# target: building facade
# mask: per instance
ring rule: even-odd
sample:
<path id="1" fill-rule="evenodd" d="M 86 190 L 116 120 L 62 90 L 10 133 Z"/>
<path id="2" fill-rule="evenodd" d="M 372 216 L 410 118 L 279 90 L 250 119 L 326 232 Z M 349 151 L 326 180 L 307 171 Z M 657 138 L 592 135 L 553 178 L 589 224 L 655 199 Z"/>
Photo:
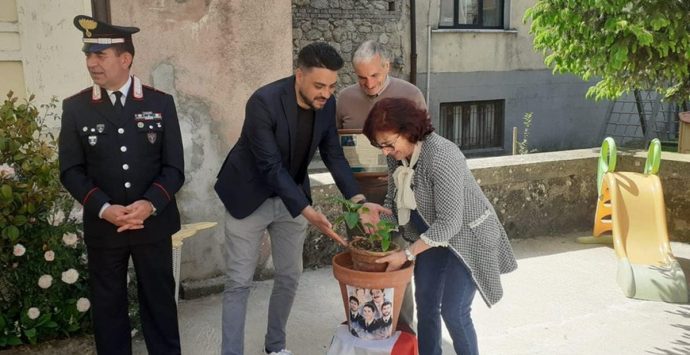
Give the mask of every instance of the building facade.
<path id="1" fill-rule="evenodd" d="M 525 114 L 531 112 L 533 117 L 528 144 L 531 150 L 550 151 L 597 146 L 609 103 L 597 103 L 584 97 L 590 84 L 570 75 L 554 75 L 543 63 L 543 55 L 534 51 L 528 24 L 523 23 L 524 12 L 536 0 L 401 0 L 379 1 L 349 0 L 293 0 L 293 25 L 294 47 L 311 40 L 325 40 L 340 49 L 345 59 L 349 60 L 354 49 L 365 40 L 374 39 L 386 44 L 394 56 L 392 75 L 412 81 L 425 93 L 433 123 L 439 133 L 457 143 L 467 156 L 503 155 L 512 153 L 513 127 L 518 128 L 518 140 L 522 139 Z M 356 82 L 349 62 L 340 74 L 341 86 Z"/>

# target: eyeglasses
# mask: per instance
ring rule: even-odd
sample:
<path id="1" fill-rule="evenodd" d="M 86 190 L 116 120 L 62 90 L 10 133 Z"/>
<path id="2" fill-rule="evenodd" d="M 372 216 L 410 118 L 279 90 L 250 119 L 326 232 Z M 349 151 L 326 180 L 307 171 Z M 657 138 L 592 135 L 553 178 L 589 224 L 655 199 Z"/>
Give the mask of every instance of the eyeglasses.
<path id="1" fill-rule="evenodd" d="M 395 145 L 397 141 L 400 136 L 400 134 L 398 134 L 396 138 L 390 143 L 381 143 L 381 144 L 374 141 L 371 141 L 372 146 L 373 146 L 378 149 L 385 149 L 387 148 L 394 149 L 394 145 Z"/>

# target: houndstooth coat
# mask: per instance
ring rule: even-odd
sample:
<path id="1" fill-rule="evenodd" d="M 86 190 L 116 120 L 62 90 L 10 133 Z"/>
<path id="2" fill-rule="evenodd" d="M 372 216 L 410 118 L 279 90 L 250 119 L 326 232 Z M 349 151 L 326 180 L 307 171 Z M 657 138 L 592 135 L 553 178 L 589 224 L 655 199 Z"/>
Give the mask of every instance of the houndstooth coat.
<path id="1" fill-rule="evenodd" d="M 489 307 L 499 301 L 503 294 L 500 278 L 500 274 L 516 270 L 517 264 L 505 231 L 497 217 L 493 208 L 474 178 L 466 163 L 466 159 L 456 144 L 432 132 L 422 143 L 420 155 L 414 171 L 413 188 L 418 211 L 429 226 L 428 230 L 420 236 L 409 224 L 404 228 L 405 238 L 409 240 L 423 239 L 428 245 L 434 246 L 450 247 L 469 269 L 479 292 Z M 392 208 L 396 217 L 397 211 L 394 201 L 396 188 L 390 177 L 384 207 Z M 389 156 L 388 161 L 389 177 L 400 163 Z"/>

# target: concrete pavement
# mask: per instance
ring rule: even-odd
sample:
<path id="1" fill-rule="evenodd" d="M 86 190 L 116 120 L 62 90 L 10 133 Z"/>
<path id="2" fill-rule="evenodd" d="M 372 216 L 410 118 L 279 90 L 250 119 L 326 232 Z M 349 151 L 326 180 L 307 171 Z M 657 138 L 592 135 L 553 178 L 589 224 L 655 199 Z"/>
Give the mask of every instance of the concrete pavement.
<path id="1" fill-rule="evenodd" d="M 565 237 L 546 237 L 512 241 L 519 265 L 518 270 L 503 277 L 505 295 L 502 301 L 489 310 L 480 297 L 476 297 L 472 313 L 479 339 L 480 353 L 485 354 L 656 354 L 673 355 L 690 354 L 690 306 L 638 300 L 626 298 L 616 284 L 616 259 L 612 246 L 576 244 L 573 235 Z M 288 347 L 297 355 L 324 355 L 337 326 L 345 317 L 338 284 L 329 268 L 304 272 L 288 326 Z M 222 293 L 194 300 L 181 300 L 179 310 L 183 354 L 205 355 L 219 353 L 221 337 L 221 309 Z M 267 310 L 272 281 L 255 282 L 251 292 L 246 331 L 245 354 L 261 354 L 265 331 Z M 672 247 L 685 272 L 686 277 L 690 277 L 690 244 L 672 243 Z M 147 354 L 142 340 L 135 343 L 135 354 Z M 444 354 L 454 354 L 448 337 L 444 341 Z"/>

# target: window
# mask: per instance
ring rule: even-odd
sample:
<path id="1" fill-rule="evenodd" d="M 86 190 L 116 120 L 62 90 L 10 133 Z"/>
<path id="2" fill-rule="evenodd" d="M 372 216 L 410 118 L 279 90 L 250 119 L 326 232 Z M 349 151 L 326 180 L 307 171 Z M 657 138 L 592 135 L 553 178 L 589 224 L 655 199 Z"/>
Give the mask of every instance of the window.
<path id="1" fill-rule="evenodd" d="M 492 148 L 502 148 L 503 144 L 504 100 L 495 100 L 493 101 L 482 101 L 451 103 L 442 103 L 440 109 L 440 115 L 439 134 L 456 143 L 463 151 L 468 150 L 474 150 Z"/>
<path id="2" fill-rule="evenodd" d="M 440 9 L 440 13 L 439 28 L 484 28 L 503 29 L 503 12 L 504 0 L 441 0 Z"/>

